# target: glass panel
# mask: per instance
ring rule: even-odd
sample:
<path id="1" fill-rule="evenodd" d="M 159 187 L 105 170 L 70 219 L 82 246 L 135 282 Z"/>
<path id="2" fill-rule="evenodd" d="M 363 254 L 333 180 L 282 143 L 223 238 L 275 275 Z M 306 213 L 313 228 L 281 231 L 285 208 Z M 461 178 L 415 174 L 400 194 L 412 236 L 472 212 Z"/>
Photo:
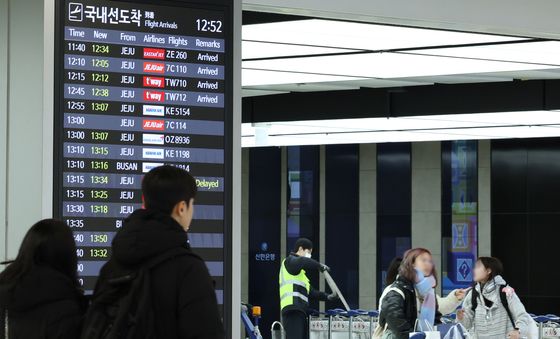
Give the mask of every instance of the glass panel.
<path id="1" fill-rule="evenodd" d="M 314 245 L 313 258 L 319 260 L 319 245 L 320 241 L 319 236 L 319 146 L 294 146 L 292 147 L 287 147 L 287 192 L 286 239 L 287 253 L 292 252 L 296 240 L 301 237 L 306 237 L 313 241 Z M 311 280 L 312 287 L 319 288 L 319 272 L 312 272 L 307 275 Z M 311 307 L 317 310 L 319 305 L 317 301 L 311 301 Z"/>
<path id="2" fill-rule="evenodd" d="M 450 141 L 442 149 L 442 161 L 442 187 L 443 191 L 442 242 L 443 255 L 442 260 L 442 282 L 444 295 L 457 288 L 464 288 L 470 286 L 473 280 L 472 275 L 473 267 L 478 254 L 478 160 L 477 141 Z"/>

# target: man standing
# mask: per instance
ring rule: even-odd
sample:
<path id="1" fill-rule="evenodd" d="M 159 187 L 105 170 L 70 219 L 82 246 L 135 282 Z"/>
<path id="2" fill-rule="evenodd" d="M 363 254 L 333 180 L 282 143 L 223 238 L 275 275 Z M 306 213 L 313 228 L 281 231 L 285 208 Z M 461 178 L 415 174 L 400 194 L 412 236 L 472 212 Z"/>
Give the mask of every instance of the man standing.
<path id="1" fill-rule="evenodd" d="M 153 169 L 145 175 L 142 184 L 142 191 L 145 208 L 136 211 L 126 219 L 123 226 L 116 235 L 112 243 L 112 257 L 102 269 L 93 298 L 94 305 L 102 303 L 96 301 L 104 296 L 103 291 L 109 290 L 127 271 L 144 266 L 152 260 L 170 253 L 174 254 L 150 270 L 146 286 L 150 287 L 137 296 L 139 300 L 149 300 L 149 310 L 139 310 L 153 315 L 153 324 L 139 324 L 149 328 L 150 333 L 139 333 L 145 338 L 186 339 L 224 339 L 225 335 L 217 303 L 214 285 L 204 261 L 192 251 L 188 243 L 188 232 L 193 218 L 194 204 L 197 187 L 194 178 L 187 172 L 176 167 L 162 166 Z M 148 298 L 144 298 L 144 294 L 149 294 Z"/>
<path id="2" fill-rule="evenodd" d="M 309 239 L 301 238 L 296 241 L 293 252 L 282 262 L 279 275 L 280 293 L 280 300 L 282 317 L 282 321 L 286 334 L 286 338 L 293 339 L 303 339 L 308 338 L 308 324 L 309 298 L 316 299 L 323 301 L 331 301 L 339 298 L 335 293 L 329 294 L 316 290 L 311 287 L 307 272 L 314 271 L 326 272 L 330 270 L 328 266 L 311 259 L 313 244 Z"/>

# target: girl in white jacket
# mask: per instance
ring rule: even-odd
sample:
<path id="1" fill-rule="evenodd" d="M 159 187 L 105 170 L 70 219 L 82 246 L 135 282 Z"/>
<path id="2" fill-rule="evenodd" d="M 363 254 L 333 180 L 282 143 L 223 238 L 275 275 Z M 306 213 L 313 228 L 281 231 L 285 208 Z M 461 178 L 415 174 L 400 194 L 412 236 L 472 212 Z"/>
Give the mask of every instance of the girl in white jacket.
<path id="1" fill-rule="evenodd" d="M 489 257 L 480 257 L 475 266 L 474 272 L 475 288 L 466 295 L 463 307 L 457 314 L 459 322 L 464 325 L 475 338 L 482 339 L 498 339 L 507 338 L 514 339 L 527 338 L 536 339 L 535 335 L 537 330 L 535 323 L 524 307 L 512 288 L 508 286 L 502 277 L 503 265 L 498 259 Z M 506 299 L 510 314 L 501 302 Z"/>

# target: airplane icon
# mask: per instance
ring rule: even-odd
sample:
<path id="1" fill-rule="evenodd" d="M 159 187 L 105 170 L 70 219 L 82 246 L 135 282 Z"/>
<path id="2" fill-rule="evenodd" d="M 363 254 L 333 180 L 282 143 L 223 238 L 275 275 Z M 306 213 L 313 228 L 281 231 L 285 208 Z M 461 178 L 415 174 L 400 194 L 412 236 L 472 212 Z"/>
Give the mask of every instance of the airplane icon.
<path id="1" fill-rule="evenodd" d="M 81 3 L 69 3 L 69 18 L 68 16 L 69 21 L 72 21 L 79 22 L 83 21 L 83 4 Z"/>

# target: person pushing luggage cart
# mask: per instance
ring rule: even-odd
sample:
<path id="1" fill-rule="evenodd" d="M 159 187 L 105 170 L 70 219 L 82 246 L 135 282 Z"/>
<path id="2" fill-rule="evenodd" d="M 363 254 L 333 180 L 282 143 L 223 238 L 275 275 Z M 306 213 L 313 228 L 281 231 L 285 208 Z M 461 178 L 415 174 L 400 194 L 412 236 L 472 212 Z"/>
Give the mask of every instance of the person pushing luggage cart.
<path id="1" fill-rule="evenodd" d="M 334 292 L 330 294 L 316 290 L 311 285 L 307 273 L 312 271 L 329 272 L 329 267 L 316 261 L 311 258 L 313 248 L 313 244 L 311 240 L 305 238 L 301 238 L 296 241 L 293 252 L 282 262 L 279 274 L 280 294 L 280 303 L 282 318 L 282 324 L 286 334 L 286 338 L 293 339 L 304 339 L 308 338 L 308 324 L 309 298 L 324 301 L 332 301 L 338 299 L 338 295 Z"/>

